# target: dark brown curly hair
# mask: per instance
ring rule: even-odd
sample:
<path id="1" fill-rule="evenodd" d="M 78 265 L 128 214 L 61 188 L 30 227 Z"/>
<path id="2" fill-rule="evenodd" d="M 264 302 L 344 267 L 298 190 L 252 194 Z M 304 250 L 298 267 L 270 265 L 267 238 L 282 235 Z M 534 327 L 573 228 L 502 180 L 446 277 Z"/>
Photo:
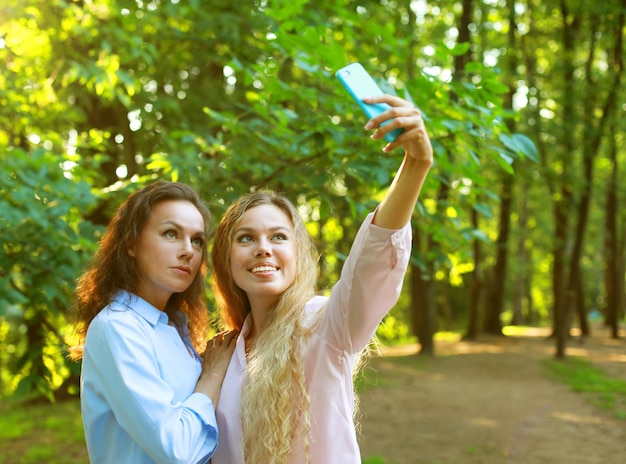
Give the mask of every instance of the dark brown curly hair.
<path id="1" fill-rule="evenodd" d="M 72 310 L 72 314 L 78 334 L 78 342 L 68 350 L 70 358 L 77 360 L 82 358 L 84 340 L 90 323 L 99 312 L 110 303 L 115 293 L 121 289 L 136 294 L 138 278 L 135 262 L 126 251 L 137 239 L 148 220 L 155 205 L 164 201 L 187 201 L 194 205 L 203 217 L 207 237 L 212 227 L 212 215 L 195 190 L 186 184 L 176 182 L 158 181 L 131 194 L 117 210 L 106 228 L 95 255 L 85 272 L 79 277 L 74 294 L 75 300 Z M 203 247 L 202 265 L 191 285 L 183 292 L 173 294 L 167 303 L 165 311 L 172 322 L 179 324 L 176 312 L 181 311 L 187 315 L 189 335 L 195 348 L 200 354 L 204 350 L 209 331 L 209 316 L 206 304 L 205 286 L 208 269 L 208 250 Z"/>

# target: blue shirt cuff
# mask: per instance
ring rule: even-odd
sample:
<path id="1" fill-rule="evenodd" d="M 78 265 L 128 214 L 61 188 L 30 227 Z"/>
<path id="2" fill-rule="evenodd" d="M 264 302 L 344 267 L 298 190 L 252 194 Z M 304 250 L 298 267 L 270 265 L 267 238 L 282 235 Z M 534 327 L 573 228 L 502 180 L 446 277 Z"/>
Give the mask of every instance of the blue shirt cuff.
<path id="1" fill-rule="evenodd" d="M 213 404 L 210 398 L 206 395 L 202 393 L 196 392 L 191 395 L 184 403 L 185 406 L 196 413 L 200 417 L 204 424 L 216 427 L 217 423 Z"/>

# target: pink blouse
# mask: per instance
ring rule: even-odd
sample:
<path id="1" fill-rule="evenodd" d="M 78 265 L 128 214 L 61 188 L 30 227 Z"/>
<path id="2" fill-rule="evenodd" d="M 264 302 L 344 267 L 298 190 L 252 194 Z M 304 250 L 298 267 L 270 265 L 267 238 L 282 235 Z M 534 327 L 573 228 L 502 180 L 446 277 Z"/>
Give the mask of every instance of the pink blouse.
<path id="1" fill-rule="evenodd" d="M 307 346 L 304 359 L 305 377 L 310 397 L 311 415 L 310 457 L 312 464 L 361 464 L 361 458 L 353 419 L 354 397 L 352 374 L 356 354 L 368 344 L 382 319 L 398 300 L 411 253 L 411 229 L 409 224 L 399 230 L 384 229 L 372 224 L 373 213 L 370 213 L 360 228 L 339 279 L 329 297 L 316 296 L 307 303 L 305 312 L 313 316 L 330 299 L 321 317 L 321 321 Z M 240 392 L 246 364 L 244 339 L 250 328 L 250 315 L 245 322 L 223 383 L 216 411 L 219 434 L 218 448 L 212 458 L 212 464 L 243 464 L 242 433 L 240 414 Z M 295 443 L 289 463 L 305 463 L 302 443 Z"/>

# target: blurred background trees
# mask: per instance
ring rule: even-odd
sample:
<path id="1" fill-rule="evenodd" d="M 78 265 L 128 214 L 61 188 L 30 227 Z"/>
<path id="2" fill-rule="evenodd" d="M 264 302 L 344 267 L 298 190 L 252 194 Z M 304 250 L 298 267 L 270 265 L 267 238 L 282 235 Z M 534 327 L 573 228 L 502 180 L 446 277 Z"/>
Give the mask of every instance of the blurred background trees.
<path id="1" fill-rule="evenodd" d="M 592 5 L 572 0 L 356 1 L 261 1 L 0 0 L 0 396 L 76 394 L 78 366 L 65 360 L 65 346 L 72 336 L 66 322 L 74 281 L 93 252 L 103 227 L 126 195 L 156 178 L 186 181 L 197 188 L 217 218 L 235 197 L 252 188 L 280 189 L 297 202 L 322 252 L 323 277 L 334 280 L 365 212 L 375 207 L 401 158 L 399 151 L 383 156 L 381 143 L 368 140 L 364 117 L 337 82 L 333 72 L 353 61 L 360 61 L 388 90 L 412 101 L 424 112 L 437 159 L 414 216 L 414 253 L 403 296 L 379 330 L 382 341 L 418 341 L 423 353 L 434 353 L 433 337 L 440 331 L 461 331 L 469 340 L 483 333 L 500 334 L 507 324 L 547 324 L 553 327 L 556 356 L 564 356 L 570 326 L 576 325 L 589 335 L 589 318 L 599 317 L 616 331 L 624 315 L 624 260 L 626 239 L 624 122 L 623 43 L 625 0 L 614 0 Z"/>

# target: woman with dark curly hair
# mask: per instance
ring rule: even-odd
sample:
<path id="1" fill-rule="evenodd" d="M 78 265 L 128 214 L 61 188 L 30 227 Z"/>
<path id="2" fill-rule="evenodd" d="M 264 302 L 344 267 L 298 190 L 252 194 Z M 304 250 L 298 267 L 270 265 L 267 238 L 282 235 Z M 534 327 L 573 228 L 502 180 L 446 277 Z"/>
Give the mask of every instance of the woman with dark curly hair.
<path id="1" fill-rule="evenodd" d="M 161 463 L 166 464 L 207 462 L 217 446 L 217 428 L 214 407 L 218 399 L 224 374 L 234 347 L 235 332 L 219 334 L 207 344 L 209 321 L 205 300 L 205 284 L 208 265 L 206 241 L 211 223 L 211 214 L 192 188 L 182 183 L 159 181 L 131 194 L 119 208 L 106 229 L 91 265 L 78 280 L 75 306 L 79 343 L 70 351 L 73 358 L 82 360 L 81 387 L 81 407 L 88 451 L 91 463 Z"/>

